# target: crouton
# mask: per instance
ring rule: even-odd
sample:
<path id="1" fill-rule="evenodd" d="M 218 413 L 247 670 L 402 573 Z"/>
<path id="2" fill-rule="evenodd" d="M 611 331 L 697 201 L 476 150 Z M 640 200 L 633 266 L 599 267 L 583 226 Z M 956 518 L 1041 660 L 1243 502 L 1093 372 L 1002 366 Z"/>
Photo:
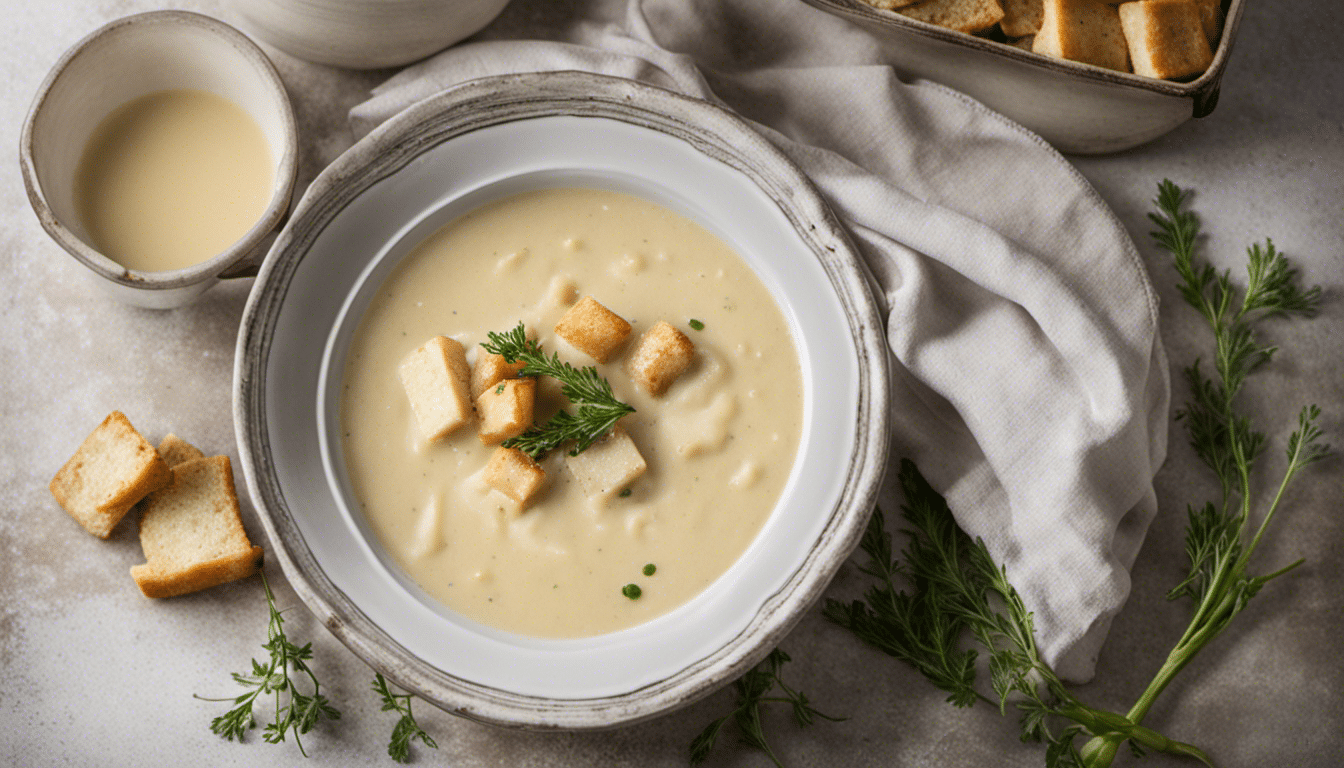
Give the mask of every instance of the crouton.
<path id="1" fill-rule="evenodd" d="M 1043 0 L 1002 0 L 1003 17 L 1000 22 L 1000 26 L 1005 36 L 1012 38 L 1017 38 L 1032 35 L 1040 30 L 1043 13 Z"/>
<path id="2" fill-rule="evenodd" d="M 651 395 L 660 396 L 690 364 L 694 353 L 694 345 L 685 334 L 667 322 L 661 320 L 641 336 L 632 353 L 628 366 L 630 376 Z"/>
<path id="3" fill-rule="evenodd" d="M 525 453 L 517 449 L 499 447 L 494 452 L 483 470 L 483 478 L 488 485 L 521 504 L 526 504 L 540 488 L 545 477 L 545 470 Z"/>
<path id="4" fill-rule="evenodd" d="M 172 469 L 172 483 L 146 497 L 140 508 L 140 539 L 147 563 L 130 567 L 130 574 L 146 597 L 161 598 L 186 594 L 246 577 L 256 572 L 262 563 L 262 549 L 252 545 L 242 525 L 230 462 L 226 455 L 185 461 Z"/>
<path id="5" fill-rule="evenodd" d="M 1117 9 L 1098 0 L 1044 0 L 1041 27 L 1035 38 L 1032 48 L 1034 52 L 1120 71 L 1129 71 L 1129 56 Z"/>
<path id="6" fill-rule="evenodd" d="M 589 296 L 585 296 L 570 308 L 555 326 L 555 333 L 574 347 L 601 363 L 605 363 L 627 338 L 631 330 L 629 323 Z"/>
<path id="7" fill-rule="evenodd" d="M 628 434 L 618 426 L 611 433 L 595 442 L 578 455 L 565 457 L 566 465 L 589 496 L 603 496 L 619 492 L 644 473 L 647 468 L 647 464 Z"/>
<path id="8" fill-rule="evenodd" d="M 117 524 L 133 506 L 148 494 L 168 484 L 172 478 L 171 470 L 152 445 L 139 434 L 121 412 L 113 411 L 89 434 L 75 453 L 58 472 L 49 484 L 50 491 L 60 505 L 91 534 L 106 539 Z"/>
<path id="9" fill-rule="evenodd" d="M 490 445 L 497 444 L 521 434 L 532 424 L 537 380 L 530 378 L 502 380 L 475 400 L 476 410 L 480 418 L 478 435 L 483 444 Z"/>
<path id="10" fill-rule="evenodd" d="M 1190 0 L 1145 0 L 1141 2 L 1127 2 L 1119 6 L 1119 15 L 1135 74 L 1162 79 L 1179 78 L 1202 73 L 1212 61 L 1212 54 L 1203 28 L 1199 9 Z"/>
<path id="11" fill-rule="evenodd" d="M 502 355 L 487 352 L 480 350 L 476 363 L 472 366 L 471 383 L 470 389 L 473 400 L 478 399 L 483 393 L 497 385 L 504 380 L 516 378 L 519 371 L 525 366 L 525 362 L 508 363 Z"/>
<path id="12" fill-rule="evenodd" d="M 863 0 L 868 4 L 876 8 L 884 10 L 893 10 L 907 6 L 919 1 L 920 0 Z"/>
<path id="13" fill-rule="evenodd" d="M 158 446 L 157 451 L 170 468 L 189 460 L 204 458 L 203 452 L 191 444 L 183 440 L 174 434 L 166 435 Z"/>
<path id="14" fill-rule="evenodd" d="M 449 337 L 436 336 L 410 354 L 399 366 L 399 374 L 421 433 L 428 441 L 437 440 L 454 431 L 470 420 L 472 413 L 469 382 L 470 371 L 462 345 Z"/>
<path id="15" fill-rule="evenodd" d="M 1222 8 L 1220 0 L 1193 0 L 1199 12 L 1202 24 L 1210 50 L 1216 49 L 1220 36 L 1223 19 Z"/>
<path id="16" fill-rule="evenodd" d="M 980 32 L 987 29 L 1000 21 L 1005 13 L 997 0 L 923 0 L 922 2 L 900 9 L 899 13 L 914 19 L 970 34 Z"/>

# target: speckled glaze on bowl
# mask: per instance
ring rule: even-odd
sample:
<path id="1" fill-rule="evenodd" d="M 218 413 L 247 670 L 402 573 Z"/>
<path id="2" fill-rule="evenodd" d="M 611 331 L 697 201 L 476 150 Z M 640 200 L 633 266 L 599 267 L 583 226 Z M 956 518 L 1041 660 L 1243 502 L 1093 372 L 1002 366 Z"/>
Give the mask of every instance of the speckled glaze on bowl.
<path id="1" fill-rule="evenodd" d="M 815 601 L 859 540 L 880 484 L 888 438 L 888 385 L 883 326 L 863 268 L 840 224 L 801 172 L 743 121 L 719 107 L 634 82 L 583 73 L 566 72 L 497 77 L 474 81 L 415 105 L 372 133 L 324 171 L 307 191 L 268 257 L 245 309 L 235 360 L 235 420 L 244 474 L 277 556 L 297 592 L 338 638 L 376 669 L 443 709 L 481 721 L 518 728 L 600 729 L 643 720 L 698 699 L 735 678 L 772 648 Z M 428 599 L 402 577 L 342 494 L 330 403 L 321 411 L 319 393 L 329 387 L 330 347 L 366 275 L 379 275 L 414 242 L 471 201 L 522 185 L 571 183 L 633 191 L 698 221 L 733 246 L 774 294 L 792 329 L 803 371 L 805 424 L 797 458 L 780 502 L 749 549 L 724 575 L 684 606 L 636 627 L 588 639 L 526 638 L 475 623 Z"/>
<path id="2" fill-rule="evenodd" d="M 1191 119 L 1208 116 L 1217 104 L 1220 86 L 1246 0 L 1223 0 L 1225 22 L 1211 65 L 1199 78 L 1186 82 L 1164 81 L 1049 57 L 984 38 L 967 35 L 910 18 L 895 12 L 879 10 L 859 0 L 800 0 L 816 7 L 849 19 L 895 44 L 886 47 L 891 64 L 904 76 L 923 78 L 960 90 L 1041 135 L 1063 153 L 1104 154 L 1131 148 L 1159 137 Z"/>
<path id="3" fill-rule="evenodd" d="M 269 241 L 287 213 L 297 172 L 297 130 L 288 95 L 272 63 L 257 45 L 230 25 L 200 14 L 178 11 L 157 11 L 120 18 L 90 33 L 60 58 L 38 91 L 24 125 L 20 145 L 20 164 L 29 200 L 43 227 L 58 244 L 91 271 L 97 285 L 119 302 L 164 310 L 186 304 L 223 278 L 253 276 Z M 75 209 L 75 173 L 90 135 L 110 112 L 128 102 L 152 92 L 184 88 L 216 93 L 245 110 L 258 124 L 271 150 L 274 174 L 270 200 L 255 224 L 234 243 L 210 259 L 181 269 L 153 272 L 127 269 L 93 248 Z"/>

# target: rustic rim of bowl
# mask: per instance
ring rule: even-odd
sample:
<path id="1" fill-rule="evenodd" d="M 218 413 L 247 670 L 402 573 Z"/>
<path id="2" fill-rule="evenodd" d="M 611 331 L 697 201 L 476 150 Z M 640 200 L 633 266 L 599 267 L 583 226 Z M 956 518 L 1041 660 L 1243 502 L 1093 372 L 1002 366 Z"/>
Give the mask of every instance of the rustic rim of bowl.
<path id="1" fill-rule="evenodd" d="M 327 628 L 358 657 L 408 690 L 449 712 L 482 722 L 515 728 L 597 730 L 644 721 L 703 697 L 736 678 L 764 657 L 805 614 L 861 539 L 881 483 L 889 438 L 887 354 L 881 318 L 865 270 L 845 230 L 803 172 L 739 117 L 717 106 L 634 81 L 580 72 L 504 75 L 473 81 L 420 102 L 385 123 L 331 164 L 306 191 L 265 261 L 243 314 L 236 351 L 233 401 L 240 456 L 248 488 L 283 569 L 295 591 Z M 507 122 L 557 115 L 610 118 L 671 135 L 750 178 L 792 220 L 797 237 L 818 257 L 844 310 L 852 342 L 858 350 L 857 428 L 842 491 L 817 540 L 784 583 L 730 642 L 660 682 L 611 696 L 565 700 L 514 693 L 456 677 L 426 663 L 393 640 L 335 586 L 303 538 L 279 484 L 268 444 L 265 396 L 268 352 L 287 289 L 313 241 L 347 204 L 433 147 L 462 134 Z"/>
<path id="2" fill-rule="evenodd" d="M 297 125 L 287 91 L 274 64 L 260 47 L 241 31 L 215 18 L 190 11 L 162 10 L 145 12 L 116 19 L 89 33 L 65 52 L 47 74 L 31 104 L 21 133 L 20 166 L 29 201 L 43 228 L 61 247 L 100 277 L 125 286 L 152 291 L 180 289 L 224 273 L 256 252 L 266 237 L 278 227 L 288 212 L 297 175 L 298 161 Z M 37 116 L 55 84 L 71 63 L 93 44 L 126 28 L 146 24 L 173 24 L 197 27 L 223 38 L 262 72 L 280 107 L 286 140 L 285 153 L 278 159 L 275 185 L 266 209 L 250 229 L 228 248 L 203 262 L 179 269 L 154 272 L 128 269 L 93 248 L 60 222 L 46 200 L 33 157 L 34 127 Z"/>

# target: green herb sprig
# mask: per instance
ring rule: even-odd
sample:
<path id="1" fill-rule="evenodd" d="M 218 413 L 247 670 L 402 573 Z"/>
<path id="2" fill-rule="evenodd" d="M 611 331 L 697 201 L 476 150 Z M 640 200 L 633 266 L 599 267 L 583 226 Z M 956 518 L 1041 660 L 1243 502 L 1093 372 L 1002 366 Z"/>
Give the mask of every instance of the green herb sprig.
<path id="1" fill-rule="evenodd" d="M 786 703 L 791 706 L 795 719 L 800 727 L 810 725 L 818 717 L 832 722 L 846 719 L 829 716 L 813 708 L 805 694 L 786 685 L 780 676 L 781 667 L 791 659 L 783 650 L 776 648 L 767 658 L 734 682 L 737 698 L 735 709 L 727 715 L 711 722 L 692 742 L 690 749 L 690 761 L 693 766 L 705 762 L 714 747 L 720 733 L 730 720 L 735 722 L 742 740 L 746 744 L 764 752 L 777 767 L 783 767 L 765 739 L 761 716 L 761 705 L 768 702 Z M 776 687 L 782 695 L 767 696 Z"/>
<path id="2" fill-rule="evenodd" d="M 1249 248 L 1246 289 L 1238 291 L 1229 272 L 1220 273 L 1193 258 L 1199 230 L 1197 217 L 1182 209 L 1188 194 L 1167 180 L 1158 187 L 1155 240 L 1172 254 L 1184 299 L 1201 313 L 1214 333 L 1214 378 L 1203 375 L 1199 360 L 1185 370 L 1192 398 L 1178 413 L 1197 455 L 1213 470 L 1221 485 L 1221 501 L 1190 507 L 1185 541 L 1190 573 L 1168 595 L 1197 601 L 1191 622 L 1144 693 L 1124 716 L 1086 706 L 1066 688 L 1036 651 L 1032 616 L 980 540 L 972 540 L 958 528 L 946 504 L 908 460 L 901 463 L 900 480 L 906 497 L 907 547 L 896 561 L 881 511 L 875 512 L 861 544 L 870 562 L 861 569 L 874 579 L 863 599 L 848 604 L 828 600 L 824 614 L 866 642 L 910 664 L 963 708 L 985 700 L 1006 712 L 1010 702 L 1019 712 L 1023 740 L 1046 742 L 1045 763 L 1051 768 L 1106 768 L 1124 742 L 1138 754 L 1151 750 L 1189 757 L 1213 765 L 1201 749 L 1168 738 L 1141 724 L 1159 694 L 1202 648 L 1212 641 L 1267 583 L 1300 565 L 1300 561 L 1263 575 L 1247 575 L 1249 560 L 1279 508 L 1289 483 L 1306 467 L 1330 454 L 1317 423 L 1321 412 L 1314 404 L 1299 411 L 1297 428 L 1287 440 L 1287 466 L 1272 501 L 1253 526 L 1251 473 L 1266 439 L 1233 404 L 1247 376 L 1271 361 L 1276 349 L 1258 342 L 1255 331 L 1265 319 L 1312 315 L 1320 301 L 1320 289 L 1298 289 L 1295 271 L 1271 242 Z M 993 700 L 975 688 L 977 651 L 960 646 L 967 632 L 987 654 Z M 1080 749 L 1073 744 L 1080 734 L 1091 737 Z M 898 588 L 900 581 L 909 582 L 911 593 Z"/>
<path id="3" fill-rule="evenodd" d="M 250 690 L 232 699 L 235 707 L 212 721 L 210 730 L 226 739 L 242 741 L 246 731 L 255 726 L 253 710 L 257 699 L 263 695 L 274 695 L 274 720 L 264 728 L 264 740 L 272 744 L 283 742 L 290 731 L 303 756 L 307 756 L 300 737 L 312 730 L 321 719 L 339 719 L 340 714 L 320 692 L 320 683 L 308 665 L 313 655 L 311 643 L 299 646 L 290 641 L 284 631 L 282 614 L 276 607 L 273 594 L 263 572 L 261 576 L 269 611 L 268 640 L 262 647 L 269 652 L 269 663 L 264 666 L 253 658 L 251 674 L 233 673 L 234 682 Z M 306 675 L 313 690 L 306 696 L 298 689 L 299 675 Z M 195 697 L 207 701 L 231 701 L 226 699 Z"/>
<path id="4" fill-rule="evenodd" d="M 393 711 L 401 715 L 392 732 L 387 749 L 388 754 L 395 762 L 404 763 L 408 761 L 410 745 L 417 737 L 425 746 L 435 749 L 439 748 L 433 738 L 419 726 L 412 712 L 411 705 L 412 694 L 392 694 L 386 681 L 380 673 L 376 673 L 372 688 L 382 699 L 382 711 Z"/>
<path id="5" fill-rule="evenodd" d="M 632 407 L 616 399 L 609 384 L 593 367 L 575 368 L 554 353 L 547 359 L 536 341 L 526 337 L 524 325 L 520 323 L 513 330 L 504 333 L 488 332 L 488 342 L 481 345 L 487 352 L 503 356 L 508 363 L 525 362 L 518 374 L 522 376 L 549 376 L 560 381 L 562 394 L 574 405 L 573 412 L 559 411 L 544 424 L 534 425 L 522 434 L 503 442 L 504 447 L 517 448 L 537 460 L 565 443 L 572 443 L 569 452 L 571 456 L 579 454 L 612 429 L 620 418 L 635 411 Z"/>

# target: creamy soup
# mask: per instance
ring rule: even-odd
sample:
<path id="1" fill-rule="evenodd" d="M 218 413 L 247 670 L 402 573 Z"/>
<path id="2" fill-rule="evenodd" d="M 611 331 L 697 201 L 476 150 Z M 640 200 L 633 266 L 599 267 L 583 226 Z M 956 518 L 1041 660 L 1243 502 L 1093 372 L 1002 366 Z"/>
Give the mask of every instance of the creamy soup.
<path id="1" fill-rule="evenodd" d="M 188 267 L 218 255 L 243 236 L 264 213 L 272 192 L 274 166 L 269 146 L 259 126 L 244 110 L 216 94 L 191 90 L 171 90 L 149 94 L 117 108 L 95 130 L 83 154 L 76 174 L 76 208 L 93 246 L 124 267 L 140 271 L 163 271 Z"/>
<path id="2" fill-rule="evenodd" d="M 759 279 L 731 249 L 695 222 L 637 197 L 595 189 L 546 189 L 518 195 L 477 209 L 441 229 L 416 248 L 383 285 L 359 325 L 346 362 L 342 409 L 344 451 L 353 493 L 385 549 L 422 589 L 456 611 L 490 626 L 534 636 L 573 637 L 610 632 L 646 621 L 688 601 L 724 573 L 747 548 L 771 512 L 791 471 L 800 433 L 802 394 L 799 362 L 786 321 Z M 473 362 L 488 331 L 508 331 L 521 321 L 534 331 L 543 350 L 577 366 L 595 365 L 617 397 L 637 410 L 620 421 L 649 466 L 625 493 L 589 497 L 567 468 L 563 449 L 542 459 L 547 478 L 536 497 L 522 506 L 485 484 L 481 472 L 495 447 L 483 445 L 472 423 L 434 443 L 422 438 L 397 372 L 401 360 L 436 334 L 452 337 L 466 346 Z M 625 367 L 638 336 L 662 319 L 682 330 L 696 346 L 692 364 L 663 395 L 653 398 L 633 382 Z M 554 335 L 555 323 L 573 303 L 587 294 L 630 322 L 634 329 L 621 351 L 601 366 Z M 537 421 L 566 404 L 555 381 L 544 378 L 538 384 Z M 637 600 L 622 593 L 628 583 L 641 588 Z"/>

